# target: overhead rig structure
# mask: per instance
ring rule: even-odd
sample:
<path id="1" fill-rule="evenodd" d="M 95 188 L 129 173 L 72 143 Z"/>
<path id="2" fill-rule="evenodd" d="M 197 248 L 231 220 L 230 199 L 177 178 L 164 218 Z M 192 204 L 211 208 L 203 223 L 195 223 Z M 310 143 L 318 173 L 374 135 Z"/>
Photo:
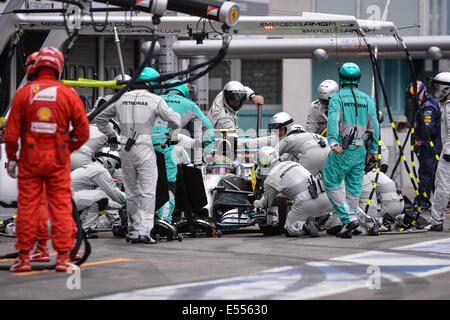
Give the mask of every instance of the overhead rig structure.
<path id="1" fill-rule="evenodd" d="M 79 35 L 99 35 L 95 27 L 105 26 L 102 35 L 114 35 L 114 26 L 121 35 L 146 36 L 153 30 L 158 36 L 175 36 L 178 40 L 173 47 L 183 58 L 191 53 L 209 55 L 221 44 L 216 40 L 205 40 L 203 47 L 195 46 L 196 41 L 185 39 L 196 32 L 211 33 L 226 26 L 231 34 L 242 36 L 267 36 L 265 40 L 247 38 L 243 40 L 234 39 L 230 47 L 230 55 L 236 57 L 240 54 L 258 53 L 275 58 L 277 50 L 280 58 L 297 58 L 304 59 L 315 58 L 313 54 L 314 50 L 321 48 L 329 55 L 335 54 L 334 49 L 342 57 L 365 57 L 356 55 L 367 50 L 361 40 L 354 37 L 357 30 L 362 30 L 374 45 L 378 45 L 380 57 L 396 58 L 401 57 L 402 49 L 396 40 L 383 37 L 371 38 L 373 36 L 387 36 L 399 33 L 393 22 L 357 19 L 353 16 L 337 15 L 304 12 L 298 16 L 240 16 L 238 5 L 228 5 L 220 17 L 206 14 L 199 18 L 209 22 L 201 25 L 198 16 L 175 16 L 171 15 L 161 16 L 166 11 L 150 9 L 144 12 L 142 6 L 129 6 L 117 7 L 114 3 L 129 3 L 134 1 L 113 0 L 109 2 L 110 13 L 86 8 L 88 2 L 80 1 L 80 5 L 84 5 L 77 19 L 74 15 L 62 16 L 65 10 L 54 9 L 54 13 L 20 9 L 24 0 L 10 0 L 0 20 L 0 26 L 3 31 L 0 35 L 0 51 L 4 48 L 10 38 L 19 30 L 65 30 L 68 22 L 75 27 L 78 23 Z M 403 38 L 414 58 L 435 58 L 450 57 L 450 36 L 435 36 L 431 37 L 412 36 Z M 114 14 L 119 10 L 127 11 L 131 8 L 140 12 L 128 17 Z M 283 36 L 297 36 L 301 38 L 271 39 Z M 323 38 L 326 34 L 340 37 Z M 157 25 L 153 18 L 159 17 Z M 160 13 L 152 15 L 151 10 Z M 102 3 L 107 1 L 97 0 L 95 2 Z M 177 0 L 181 2 L 201 2 Z M 222 5 L 233 3 L 226 1 Z M 221 2 L 215 1 L 217 7 Z M 173 0 L 165 0 L 170 4 Z"/>
<path id="2" fill-rule="evenodd" d="M 328 58 L 369 58 L 366 45 L 358 38 L 348 38 L 323 37 L 319 38 L 312 38 L 262 39 L 233 39 L 228 50 L 227 59 L 238 59 L 242 57 L 248 59 L 314 59 L 322 61 Z M 425 44 L 421 36 L 406 36 L 404 40 L 413 58 L 420 59 L 434 58 L 438 57 L 443 58 L 450 57 L 450 36 L 430 36 Z M 180 40 L 173 43 L 173 50 L 178 58 L 187 58 L 200 55 L 208 57 L 213 55 L 220 47 L 220 43 L 216 40 L 205 40 L 202 45 L 197 45 L 195 40 Z M 394 37 L 368 37 L 369 41 L 378 48 L 378 58 L 384 59 L 404 58 L 404 52 Z M 142 51 L 147 53 L 149 43 L 142 44 Z M 155 53 L 161 52 L 158 44 L 155 48 Z"/>
<path id="3" fill-rule="evenodd" d="M 98 28 L 102 29 L 101 35 L 113 35 L 115 29 L 120 35 L 141 37 L 145 40 L 153 32 L 160 37 L 155 46 L 155 55 L 159 55 L 161 73 L 170 73 L 178 70 L 178 58 L 191 59 L 191 64 L 197 64 L 216 54 L 222 45 L 220 39 L 214 39 L 214 33 L 225 26 L 233 37 L 228 49 L 226 58 L 271 59 L 314 59 L 321 61 L 331 58 L 370 58 L 365 43 L 356 35 L 358 30 L 362 30 L 377 49 L 379 58 L 403 58 L 404 54 L 400 44 L 393 36 L 399 32 L 393 22 L 357 19 L 353 16 L 315 13 L 305 12 L 297 16 L 240 16 L 239 7 L 229 2 L 190 0 L 157 0 L 152 1 L 114 0 L 105 6 L 105 0 L 92 1 L 79 1 L 80 14 L 77 18 L 60 9 L 53 13 L 42 13 L 20 9 L 23 0 L 10 0 L 18 4 L 8 9 L 8 14 L 0 20 L 0 27 L 5 31 L 0 36 L 0 51 L 17 30 L 52 30 L 45 44 L 52 43 L 56 47 L 60 47 L 66 40 L 67 23 L 78 27 L 77 31 L 79 35 L 99 35 Z M 440 58 L 450 57 L 450 36 L 436 36 L 431 39 L 416 36 L 404 38 L 412 58 Z M 207 91 L 207 77 L 198 80 L 195 84 L 201 94 L 195 99 L 198 104 L 204 106 L 208 104 Z M 175 8 L 186 14 L 196 14 L 200 16 L 183 15 L 174 16 L 164 10 Z M 140 49 L 146 55 L 151 42 L 145 42 Z M 115 12 L 119 10 L 139 12 L 128 16 Z M 9 25 L 2 25 L 2 19 L 9 20 Z M 245 36 L 258 36 L 265 37 L 263 42 L 261 38 Z M 103 7 L 93 7 L 94 3 Z M 73 8 L 75 2 L 69 2 Z M 184 4 L 185 8 L 180 8 L 180 4 Z M 12 94 L 15 88 L 10 88 Z M 280 39 L 285 36 L 292 37 Z"/>
<path id="4" fill-rule="evenodd" d="M 122 36 L 136 36 L 146 40 L 152 33 L 160 36 L 153 52 L 162 60 L 160 73 L 170 73 L 178 70 L 178 58 L 191 59 L 191 64 L 198 64 L 217 53 L 222 44 L 220 39 L 214 36 L 219 32 L 226 30 L 233 38 L 228 47 L 226 58 L 235 59 L 244 57 L 250 59 L 314 59 L 321 61 L 331 58 L 370 58 L 366 45 L 357 34 L 360 29 L 375 47 L 379 58 L 404 58 L 403 48 L 394 35 L 399 33 L 393 22 L 357 19 L 353 16 L 315 13 L 305 12 L 297 16 L 241 16 L 239 6 L 231 2 L 192 0 L 122 0 L 70 1 L 56 0 L 64 4 L 70 4 L 70 7 L 51 10 L 28 10 L 21 8 L 25 0 L 9 0 L 0 19 L 0 51 L 11 41 L 16 41 L 26 30 L 35 30 L 50 31 L 43 46 L 52 45 L 59 48 L 66 42 L 69 35 L 68 25 L 79 35 L 114 35 L 115 31 Z M 412 36 L 403 38 L 412 58 L 426 58 L 437 59 L 450 57 L 450 36 L 437 36 L 429 37 Z M 201 94 L 195 99 L 199 105 L 207 105 L 207 76 L 198 80 L 195 84 Z M 15 93 L 15 70 L 10 71 L 10 97 Z M 142 53 L 146 54 L 151 42 L 144 42 L 141 47 Z M 177 10 L 184 15 L 174 15 L 165 10 Z M 122 13 L 132 11 L 129 16 Z M 13 62 L 11 68 L 16 69 Z"/>

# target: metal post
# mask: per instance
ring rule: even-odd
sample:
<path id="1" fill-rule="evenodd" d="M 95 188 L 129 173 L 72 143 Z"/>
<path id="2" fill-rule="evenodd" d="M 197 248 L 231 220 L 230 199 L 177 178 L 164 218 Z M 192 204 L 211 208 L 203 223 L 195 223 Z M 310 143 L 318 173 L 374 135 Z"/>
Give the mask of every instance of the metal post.
<path id="1" fill-rule="evenodd" d="M 195 93 L 192 100 L 196 103 L 202 111 L 206 111 L 208 108 L 208 98 L 209 82 L 208 73 L 206 75 L 198 79 L 191 84 L 195 87 Z M 206 61 L 206 57 L 202 56 L 192 56 L 190 62 L 190 67 L 200 64 Z M 198 123 L 194 127 L 194 138 L 202 137 L 202 125 Z M 202 151 L 203 150 L 199 149 L 194 151 L 193 160 L 202 159 Z M 201 72 L 204 68 L 201 68 L 193 72 L 193 75 Z"/>
<path id="2" fill-rule="evenodd" d="M 178 59 L 174 52 L 173 47 L 174 43 L 177 41 L 177 36 L 173 35 L 169 35 L 171 36 L 166 36 L 160 39 L 159 40 L 160 48 L 160 52 L 158 60 L 159 70 L 160 74 L 164 74 L 176 72 L 178 71 Z"/>
<path id="3" fill-rule="evenodd" d="M 121 50 L 120 41 L 118 36 L 117 29 L 118 28 L 114 27 L 115 41 L 118 53 L 119 60 L 121 71 L 122 76 L 122 80 L 125 80 L 125 72 L 124 67 L 122 54 Z"/>
<path id="4" fill-rule="evenodd" d="M 97 42 L 98 40 L 98 63 L 97 68 L 98 76 L 98 80 L 102 81 L 106 80 L 104 79 L 105 63 L 105 36 L 99 36 Z M 102 87 L 98 87 L 98 95 L 100 96 L 104 96 L 104 91 L 106 90 Z"/>
<path id="5" fill-rule="evenodd" d="M 196 80 L 193 84 L 195 87 L 195 94 L 192 100 L 197 103 L 197 104 L 203 111 L 207 111 L 209 106 L 209 80 L 208 73 L 202 77 Z M 191 59 L 191 67 L 202 63 L 207 60 L 205 56 L 192 56 Z M 201 68 L 193 72 L 193 74 L 199 73 L 204 70 Z"/>
<path id="6" fill-rule="evenodd" d="M 256 133 L 258 138 L 260 135 L 261 124 L 262 118 L 262 106 L 263 105 L 259 104 L 257 106 L 257 131 Z"/>

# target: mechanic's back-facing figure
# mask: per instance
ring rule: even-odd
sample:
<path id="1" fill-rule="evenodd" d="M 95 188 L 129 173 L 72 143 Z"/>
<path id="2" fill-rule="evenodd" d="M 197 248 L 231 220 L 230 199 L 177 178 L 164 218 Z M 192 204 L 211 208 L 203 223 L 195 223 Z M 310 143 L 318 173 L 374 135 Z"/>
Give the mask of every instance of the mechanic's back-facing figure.
<path id="1" fill-rule="evenodd" d="M 267 208 L 271 206 L 273 201 L 280 193 L 287 198 L 295 202 L 287 214 L 285 225 L 285 235 L 295 237 L 306 235 L 313 237 L 319 237 L 319 232 L 316 226 L 314 217 L 332 211 L 332 207 L 326 196 L 325 192 L 321 190 L 320 181 L 309 173 L 301 164 L 290 161 L 280 161 L 278 152 L 272 147 L 266 146 L 259 150 L 257 156 L 257 161 L 263 176 L 267 176 L 264 181 L 264 194 L 261 199 L 254 201 L 255 208 Z"/>
<path id="2" fill-rule="evenodd" d="M 51 223 L 53 248 L 58 252 L 56 266 L 56 271 L 65 271 L 72 267 L 69 253 L 73 244 L 74 222 L 72 216 L 72 210 L 70 180 L 70 153 L 86 142 L 89 137 L 89 123 L 83 103 L 77 93 L 71 88 L 57 81 L 63 72 L 64 58 L 60 51 L 52 47 L 47 47 L 40 50 L 35 65 L 37 75 L 36 79 L 22 87 L 17 93 L 13 100 L 4 136 L 8 158 L 8 174 L 12 177 L 16 177 L 17 163 L 18 137 L 22 139 L 19 163 L 18 188 L 19 186 L 18 211 L 16 226 L 18 257 L 10 270 L 13 272 L 30 271 L 29 251 L 34 248 L 34 238 L 38 215 L 37 208 L 45 185 Z M 69 137 L 69 122 L 73 127 L 73 135 Z"/>
<path id="3" fill-rule="evenodd" d="M 215 129 L 239 129 L 238 121 L 239 111 L 246 100 L 252 101 L 255 105 L 264 104 L 264 97 L 261 95 L 256 95 L 253 90 L 237 81 L 231 81 L 224 85 L 223 90 L 216 96 L 208 113 L 208 117 Z"/>
<path id="4" fill-rule="evenodd" d="M 423 195 L 424 191 L 429 199 L 434 189 L 435 175 L 438 163 L 435 154 L 440 155 L 442 150 L 441 133 L 441 112 L 437 101 L 430 95 L 429 95 L 425 86 L 421 81 L 417 81 L 416 85 L 418 101 L 418 108 L 414 128 L 416 139 L 415 148 L 418 153 L 419 167 L 418 173 L 421 187 L 419 191 L 419 195 L 415 200 L 415 204 L 428 210 L 428 204 Z M 410 84 L 405 92 L 410 106 L 414 98 L 414 86 Z M 429 137 L 434 146 L 434 151 L 430 144 Z M 428 129 L 429 136 L 426 134 Z"/>
<path id="5" fill-rule="evenodd" d="M 163 98 L 144 89 L 125 92 L 119 100 L 97 115 L 95 121 L 100 131 L 108 135 L 110 142 L 118 139 L 113 130 L 108 124 L 110 119 L 117 116 L 120 124 L 122 145 L 120 155 L 127 202 L 128 226 L 128 239 L 133 243 L 141 243 L 150 244 L 157 242 L 149 236 L 154 224 L 156 192 L 158 173 L 155 154 L 152 141 L 152 133 L 155 121 L 158 116 L 163 120 L 168 122 L 168 126 L 171 130 L 170 141 L 178 141 L 178 131 L 180 127 L 180 116 L 167 106 Z M 147 80 L 153 79 L 157 70 L 145 67 L 138 79 Z"/>
<path id="6" fill-rule="evenodd" d="M 343 227 L 337 236 L 344 238 L 351 238 L 353 230 L 359 226 L 358 219 L 355 213 L 362 190 L 362 185 L 367 153 L 369 153 L 369 159 L 375 162 L 379 137 L 379 126 L 374 100 L 357 88 L 361 75 L 359 67 L 353 63 L 345 63 L 339 69 L 339 78 L 341 89 L 333 94 L 330 98 L 327 128 L 327 137 L 332 151 L 326 161 L 323 171 L 323 180 L 327 194 L 336 212 L 343 223 Z M 366 151 L 366 144 L 371 134 L 371 142 Z M 341 182 L 345 181 L 345 187 Z"/>
<path id="7" fill-rule="evenodd" d="M 165 94 L 161 96 L 170 108 L 180 115 L 181 119 L 181 128 L 183 128 L 192 120 L 196 118 L 200 119 L 206 130 L 203 140 L 203 134 L 199 141 L 206 147 L 210 146 L 214 140 L 214 131 L 211 123 L 195 102 L 189 100 L 189 89 L 187 84 L 179 84 L 180 80 L 170 81 L 174 86 L 165 90 Z M 175 146 L 171 146 L 165 145 L 164 147 L 160 146 L 155 146 L 155 150 L 164 154 L 169 191 L 169 201 L 158 209 L 158 214 L 165 222 L 172 223 L 172 215 L 175 208 L 176 181 L 177 173 L 177 156 Z M 154 144 L 165 142 L 167 141 L 167 135 L 171 131 L 167 127 L 167 123 L 158 118 L 153 131 L 152 140 Z"/>
<path id="8" fill-rule="evenodd" d="M 71 187 L 73 191 L 73 198 L 78 210 L 82 212 L 80 216 L 82 227 L 88 238 L 96 238 L 96 232 L 93 230 L 96 222 L 99 217 L 99 211 L 103 211 L 108 208 L 115 209 L 120 209 L 126 202 L 125 194 L 121 191 L 113 181 L 112 176 L 115 170 L 120 168 L 121 164 L 119 153 L 116 151 L 112 151 L 107 148 L 101 148 L 97 154 L 94 162 L 80 167 L 71 172 Z M 118 216 L 113 218 L 119 218 Z"/>

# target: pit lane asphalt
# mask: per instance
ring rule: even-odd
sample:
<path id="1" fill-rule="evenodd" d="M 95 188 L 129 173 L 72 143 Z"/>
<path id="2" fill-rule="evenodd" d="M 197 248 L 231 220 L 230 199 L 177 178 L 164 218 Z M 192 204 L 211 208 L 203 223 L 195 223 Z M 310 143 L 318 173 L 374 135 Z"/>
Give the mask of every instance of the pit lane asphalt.
<path id="1" fill-rule="evenodd" d="M 250 277 L 270 269 L 295 266 L 304 273 L 302 281 L 323 278 L 323 274 L 315 272 L 307 263 L 321 261 L 329 261 L 333 258 L 376 250 L 389 253 L 392 248 L 441 239 L 450 239 L 449 223 L 446 223 L 444 232 L 430 232 L 398 235 L 364 236 L 355 236 L 351 239 L 340 239 L 322 232 L 320 238 L 287 238 L 283 235 L 275 236 L 264 236 L 258 232 L 252 232 L 225 234 L 221 237 L 201 237 L 193 238 L 185 235 L 182 242 L 162 240 L 155 245 L 133 244 L 126 243 L 124 239 L 113 238 L 110 232 L 100 233 L 100 239 L 91 239 L 92 253 L 88 260 L 81 266 L 80 279 L 80 289 L 68 289 L 67 285 L 70 274 L 47 271 L 35 271 L 28 273 L 13 274 L 8 271 L 0 271 L 1 286 L 0 299 L 95 299 L 114 298 L 113 294 L 130 292 L 139 289 L 155 288 L 239 277 Z M 369 290 L 365 288 L 358 288 L 341 293 L 322 296 L 318 299 L 449 299 L 450 271 L 426 277 L 403 277 L 401 281 L 389 283 L 380 290 Z M 14 252 L 15 238 L 0 236 L 0 255 Z M 156 296 L 156 299 L 202 299 L 202 295 L 188 289 L 183 296 Z M 264 295 L 264 299 L 277 299 L 277 296 L 270 296 L 270 290 Z M 13 261 L 0 261 L 1 265 L 9 266 Z M 130 299 L 146 299 L 138 295 L 132 295 Z M 55 255 L 53 251 L 51 264 L 55 262 Z"/>

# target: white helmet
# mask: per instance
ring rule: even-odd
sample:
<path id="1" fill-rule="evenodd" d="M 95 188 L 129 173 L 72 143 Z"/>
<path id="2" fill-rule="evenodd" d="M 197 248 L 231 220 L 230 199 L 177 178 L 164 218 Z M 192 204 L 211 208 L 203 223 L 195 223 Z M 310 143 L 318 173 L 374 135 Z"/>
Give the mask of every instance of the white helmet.
<path id="1" fill-rule="evenodd" d="M 450 93 L 450 72 L 441 72 L 431 79 L 431 82 L 436 92 L 436 96 L 440 102 L 444 102 L 446 100 Z"/>
<path id="2" fill-rule="evenodd" d="M 281 130 L 282 128 L 286 128 L 286 132 L 288 131 L 290 126 L 292 126 L 294 120 L 293 119 L 287 112 L 279 112 L 274 115 L 270 120 L 268 126 L 269 131 L 274 130 Z"/>
<path id="3" fill-rule="evenodd" d="M 265 146 L 258 151 L 257 156 L 257 162 L 260 167 L 265 168 L 269 168 L 276 164 L 279 160 L 279 155 L 275 148 L 269 146 Z"/>
<path id="4" fill-rule="evenodd" d="M 318 98 L 321 100 L 328 101 L 330 96 L 335 92 L 338 91 L 339 87 L 337 83 L 335 81 L 331 80 L 325 80 L 320 83 L 320 84 L 317 89 L 318 94 Z"/>
<path id="5" fill-rule="evenodd" d="M 123 79 L 122 74 L 117 75 L 116 78 L 115 76 L 113 80 L 126 81 L 127 81 L 131 80 L 131 76 L 130 76 L 126 74 L 124 74 L 124 78 Z"/>
<path id="6" fill-rule="evenodd" d="M 121 163 L 120 154 L 116 151 L 111 151 L 109 147 L 102 147 L 96 154 L 95 158 L 104 165 L 105 168 L 109 171 L 111 175 L 113 175 L 115 170 L 120 168 L 121 167 Z"/>
<path id="7" fill-rule="evenodd" d="M 290 126 L 289 126 L 286 132 L 286 136 L 289 136 L 290 134 L 306 132 L 303 126 L 299 124 L 294 124 Z"/>
<path id="8" fill-rule="evenodd" d="M 244 101 L 246 100 L 247 96 L 247 92 L 244 87 L 240 82 L 236 81 L 228 81 L 230 82 L 226 83 L 223 89 L 223 101 L 225 105 L 232 109 L 232 110 L 237 111 L 241 108 Z M 232 105 L 231 106 L 230 101 L 237 101 L 240 103 L 237 105 Z"/>

